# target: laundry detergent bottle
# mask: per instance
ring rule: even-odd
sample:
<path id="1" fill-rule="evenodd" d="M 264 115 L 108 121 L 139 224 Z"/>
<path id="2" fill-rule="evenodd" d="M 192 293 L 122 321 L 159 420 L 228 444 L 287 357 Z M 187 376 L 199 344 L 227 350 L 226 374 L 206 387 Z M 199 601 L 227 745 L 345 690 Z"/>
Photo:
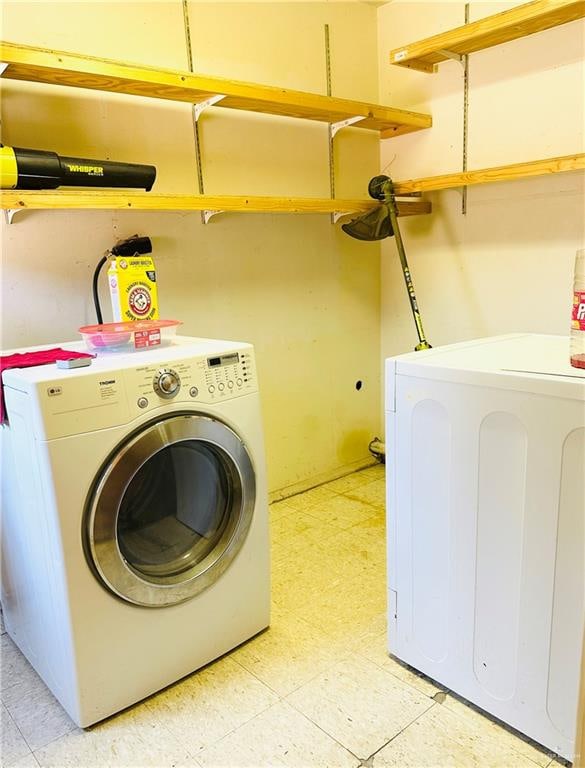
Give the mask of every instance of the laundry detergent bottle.
<path id="1" fill-rule="evenodd" d="M 575 262 L 573 299 L 570 346 L 570 357 L 571 365 L 578 368 L 585 368 L 585 249 L 577 251 Z"/>

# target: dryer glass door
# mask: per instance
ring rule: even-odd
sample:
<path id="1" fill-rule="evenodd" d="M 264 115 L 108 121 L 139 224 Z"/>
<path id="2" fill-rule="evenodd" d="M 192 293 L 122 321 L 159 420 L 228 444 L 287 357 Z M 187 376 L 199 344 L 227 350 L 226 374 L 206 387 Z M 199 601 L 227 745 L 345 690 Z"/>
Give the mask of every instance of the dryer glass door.
<path id="1" fill-rule="evenodd" d="M 255 500 L 254 472 L 250 458 L 240 438 L 222 422 L 198 415 L 182 415 L 151 424 L 117 450 L 102 472 L 88 507 L 86 539 L 88 551 L 96 573 L 109 589 L 129 602 L 149 606 L 171 605 L 193 597 L 219 578 L 239 551 L 251 523 Z"/>

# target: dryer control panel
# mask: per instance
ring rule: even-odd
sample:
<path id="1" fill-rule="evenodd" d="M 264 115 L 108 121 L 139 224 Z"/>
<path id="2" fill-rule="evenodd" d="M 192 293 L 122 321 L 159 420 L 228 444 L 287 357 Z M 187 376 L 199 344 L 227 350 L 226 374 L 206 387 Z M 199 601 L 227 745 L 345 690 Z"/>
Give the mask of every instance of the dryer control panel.
<path id="1" fill-rule="evenodd" d="M 169 363 L 144 365 L 125 372 L 126 390 L 129 398 L 139 409 L 144 410 L 170 402 L 198 402 L 211 404 L 244 395 L 256 390 L 256 379 L 253 353 L 251 349 L 244 349 L 219 355 L 169 361 Z"/>
<path id="2" fill-rule="evenodd" d="M 232 344 L 228 342 L 185 337 L 175 343 L 138 353 L 98 355 L 87 368 L 61 369 L 51 365 L 5 371 L 3 378 L 5 396 L 9 410 L 16 407 L 16 400 L 33 393 L 38 404 L 30 411 L 34 414 L 35 428 L 43 440 L 96 431 L 126 424 L 138 416 L 160 408 L 182 406 L 193 408 L 216 405 L 258 392 L 253 348 L 246 344 Z"/>

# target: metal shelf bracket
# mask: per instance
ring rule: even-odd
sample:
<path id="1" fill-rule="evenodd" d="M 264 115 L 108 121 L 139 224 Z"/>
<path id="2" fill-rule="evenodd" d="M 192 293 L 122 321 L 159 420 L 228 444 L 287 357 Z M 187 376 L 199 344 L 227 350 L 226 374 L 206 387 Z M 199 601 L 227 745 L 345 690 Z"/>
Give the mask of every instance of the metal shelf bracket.
<path id="1" fill-rule="evenodd" d="M 332 224 L 336 224 L 340 219 L 349 215 L 351 215 L 351 212 L 347 211 L 339 212 L 340 211 L 336 211 L 331 214 L 331 220 Z"/>
<path id="2" fill-rule="evenodd" d="M 226 212 L 222 210 L 215 210 L 205 209 L 201 213 L 202 220 L 204 224 L 208 224 L 211 218 L 214 216 Z"/>
<path id="3" fill-rule="evenodd" d="M 2 76 L 2 75 L 8 66 L 8 63 L 2 62 L 0 62 L 0 76 Z"/>
<path id="4" fill-rule="evenodd" d="M 345 127 L 347 127 L 362 120 L 367 119 L 362 115 L 356 115 L 348 118 L 334 123 L 330 123 L 330 135 L 332 139 L 338 131 Z"/>
<path id="5" fill-rule="evenodd" d="M 193 110 L 195 121 L 198 121 L 200 117 L 204 110 L 212 106 L 220 101 L 225 98 L 225 95 L 217 94 L 206 99 L 193 105 Z"/>
<path id="6" fill-rule="evenodd" d="M 12 224 L 15 215 L 23 210 L 23 209 L 18 208 L 16 209 L 4 209 L 4 213 L 5 219 L 7 224 Z"/>
<path id="7" fill-rule="evenodd" d="M 455 52 L 445 49 L 441 49 L 436 52 L 452 60 L 457 61 L 462 64 L 464 64 L 464 56 Z"/>

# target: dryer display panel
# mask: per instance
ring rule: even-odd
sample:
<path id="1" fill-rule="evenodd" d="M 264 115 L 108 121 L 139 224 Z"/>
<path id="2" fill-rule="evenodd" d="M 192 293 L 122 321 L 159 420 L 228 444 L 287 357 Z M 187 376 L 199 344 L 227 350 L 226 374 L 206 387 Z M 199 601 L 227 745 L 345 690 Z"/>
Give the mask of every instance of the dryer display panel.
<path id="1" fill-rule="evenodd" d="M 208 358 L 207 363 L 209 367 L 214 367 L 226 365 L 233 365 L 239 363 L 239 356 L 237 352 L 226 355 Z"/>

